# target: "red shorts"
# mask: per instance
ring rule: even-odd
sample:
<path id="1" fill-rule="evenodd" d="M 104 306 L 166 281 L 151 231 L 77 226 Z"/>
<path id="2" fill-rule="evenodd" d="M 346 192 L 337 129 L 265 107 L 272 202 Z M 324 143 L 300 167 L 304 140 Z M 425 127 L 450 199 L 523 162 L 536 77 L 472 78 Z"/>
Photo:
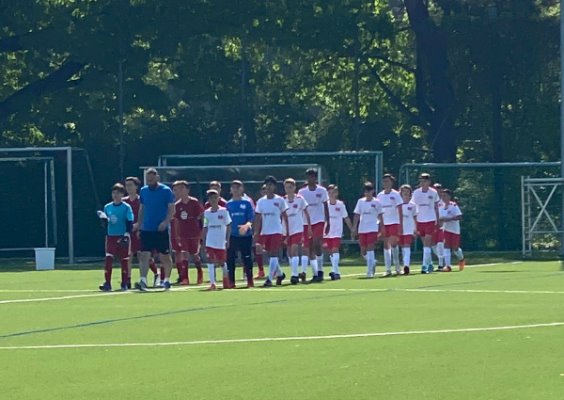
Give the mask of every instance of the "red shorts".
<path id="1" fill-rule="evenodd" d="M 206 247 L 206 253 L 207 263 L 220 264 L 226 263 L 225 262 L 227 253 L 225 249 L 217 249 L 209 247 Z"/>
<path id="2" fill-rule="evenodd" d="M 401 247 L 410 247 L 412 243 L 413 239 L 413 235 L 401 235 L 399 239 L 399 243 Z"/>
<path id="3" fill-rule="evenodd" d="M 361 247 L 367 247 L 376 243 L 378 239 L 378 232 L 370 232 L 366 233 L 359 233 L 359 242 Z"/>
<path id="4" fill-rule="evenodd" d="M 400 235 L 400 228 L 401 228 L 400 224 L 392 224 L 388 225 L 384 225 L 383 234 L 384 238 L 395 237 L 399 237 Z"/>
<path id="5" fill-rule="evenodd" d="M 135 254 L 141 250 L 141 242 L 139 236 L 138 237 L 139 232 L 133 232 L 130 239 L 131 247 L 130 252 L 131 250 L 131 254 Z"/>
<path id="6" fill-rule="evenodd" d="M 417 222 L 417 231 L 420 237 L 429 236 L 427 235 L 432 236 L 435 232 L 437 228 L 435 222 L 431 221 L 429 222 Z"/>
<path id="7" fill-rule="evenodd" d="M 121 258 L 128 258 L 130 253 L 130 244 L 125 247 L 118 243 L 122 237 L 120 236 L 106 236 L 105 246 L 106 254 L 110 254 L 113 256 Z"/>
<path id="8" fill-rule="evenodd" d="M 445 242 L 445 231 L 441 229 L 436 229 L 436 230 L 433 235 L 433 243 Z"/>
<path id="9" fill-rule="evenodd" d="M 312 237 L 308 237 L 308 226 L 304 224 L 304 235 L 303 233 L 304 241 L 304 247 L 308 248 L 311 246 L 313 239 L 319 238 L 323 238 L 324 233 L 325 223 L 323 222 L 318 222 L 318 223 L 311 225 L 312 233 Z"/>
<path id="10" fill-rule="evenodd" d="M 341 238 L 324 238 L 324 240 L 323 247 L 330 250 L 331 249 L 339 249 L 341 244 Z"/>
<path id="11" fill-rule="evenodd" d="M 271 254 L 276 253 L 280 250 L 283 239 L 283 234 L 270 234 L 268 235 L 260 235 L 260 243 L 267 252 Z"/>
<path id="12" fill-rule="evenodd" d="M 445 231 L 444 233 L 444 237 L 445 247 L 451 249 L 458 249 L 460 246 L 460 234 L 458 234 L 450 232 Z"/>
<path id="13" fill-rule="evenodd" d="M 176 251 L 180 251 L 187 252 L 190 254 L 199 254 L 200 250 L 200 239 L 198 238 L 180 238 L 180 245 Z"/>
<path id="14" fill-rule="evenodd" d="M 301 233 L 297 233 L 287 236 L 287 246 L 300 245 L 303 243 L 303 233 L 299 232 Z"/>

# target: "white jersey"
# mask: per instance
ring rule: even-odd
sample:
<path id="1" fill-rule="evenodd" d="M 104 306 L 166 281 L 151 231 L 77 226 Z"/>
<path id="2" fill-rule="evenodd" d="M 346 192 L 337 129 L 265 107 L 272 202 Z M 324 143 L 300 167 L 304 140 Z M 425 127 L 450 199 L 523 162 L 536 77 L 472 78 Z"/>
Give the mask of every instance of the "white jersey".
<path id="1" fill-rule="evenodd" d="M 416 228 L 415 222 L 415 218 L 417 214 L 417 208 L 416 204 L 411 201 L 410 202 L 401 204 L 402 216 L 402 235 L 411 235 L 415 234 Z"/>
<path id="2" fill-rule="evenodd" d="M 281 197 L 277 195 L 270 199 L 265 196 L 259 199 L 256 206 L 255 212 L 261 215 L 262 218 L 261 235 L 283 234 L 282 215 L 288 209 L 285 200 Z"/>
<path id="3" fill-rule="evenodd" d="M 358 214 L 360 216 L 360 220 L 358 228 L 358 233 L 364 233 L 379 232 L 379 223 L 378 216 L 384 213 L 381 205 L 379 201 L 375 198 L 369 201 L 365 197 L 358 200 L 356 206 L 354 210 L 354 214 Z"/>
<path id="4" fill-rule="evenodd" d="M 290 201 L 286 196 L 285 199 L 287 210 L 288 222 L 289 230 L 284 225 L 284 231 L 285 235 L 293 235 L 299 233 L 303 233 L 304 229 L 304 226 L 307 222 L 304 216 L 304 211 L 308 206 L 306 201 L 301 195 L 296 195 L 294 199 Z"/>
<path id="5" fill-rule="evenodd" d="M 384 225 L 389 225 L 400 224 L 400 219 L 398 206 L 402 203 L 402 199 L 398 191 L 392 189 L 389 194 L 383 191 L 378 194 L 377 198 L 380 202 L 384 211 L 383 218 Z"/>
<path id="6" fill-rule="evenodd" d="M 304 198 L 308 204 L 308 212 L 310 216 L 311 222 L 312 225 L 326 221 L 325 220 L 324 203 L 328 201 L 328 192 L 324 187 L 317 185 L 314 190 L 310 190 L 308 186 L 303 187 L 299 190 L 298 194 Z"/>
<path id="7" fill-rule="evenodd" d="M 204 228 L 207 228 L 206 242 L 205 243 L 206 247 L 223 250 L 226 249 L 226 242 L 227 226 L 231 224 L 231 218 L 229 213 L 226 208 L 220 207 L 217 211 L 213 211 L 209 207 L 204 213 L 204 220 L 203 224 Z"/>
<path id="8" fill-rule="evenodd" d="M 439 198 L 438 194 L 436 190 L 432 188 L 428 188 L 428 190 L 424 192 L 420 187 L 413 192 L 412 200 L 417 206 L 417 221 L 422 223 L 427 222 L 437 222 L 436 219 L 435 206 L 439 203 Z"/>
<path id="9" fill-rule="evenodd" d="M 335 204 L 328 203 L 329 212 L 330 220 L 330 229 L 327 235 L 323 237 L 330 238 L 341 238 L 343 233 L 343 219 L 348 217 L 348 213 L 345 205 L 341 200 L 337 200 Z"/>
<path id="10" fill-rule="evenodd" d="M 451 201 L 449 204 L 439 208 L 439 219 L 446 218 L 451 218 L 463 215 L 461 211 L 457 204 Z M 444 222 L 442 226 L 445 231 L 456 234 L 460 234 L 460 220 L 455 220 L 451 221 Z"/>

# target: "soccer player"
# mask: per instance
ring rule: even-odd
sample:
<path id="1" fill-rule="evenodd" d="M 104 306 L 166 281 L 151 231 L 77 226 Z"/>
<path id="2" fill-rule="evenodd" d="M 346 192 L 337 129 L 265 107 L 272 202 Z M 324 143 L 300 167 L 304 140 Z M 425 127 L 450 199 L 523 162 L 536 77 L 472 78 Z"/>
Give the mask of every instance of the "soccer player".
<path id="1" fill-rule="evenodd" d="M 208 290 L 216 290 L 215 273 L 215 267 L 223 269 L 223 288 L 228 290 L 231 286 L 227 274 L 225 263 L 227 259 L 227 249 L 229 246 L 229 242 L 231 235 L 231 217 L 226 208 L 219 205 L 220 196 L 218 191 L 210 188 L 206 193 L 208 196 L 208 202 L 210 206 L 204 213 L 204 228 L 202 232 L 202 238 L 206 251 L 206 256 L 210 281 L 210 286 Z"/>
<path id="2" fill-rule="evenodd" d="M 398 245 L 400 233 L 400 212 L 399 207 L 402 202 L 399 192 L 393 189 L 396 180 L 394 176 L 390 174 L 385 174 L 382 181 L 383 189 L 376 197 L 380 202 L 384 211 L 383 218 L 384 225 L 382 231 L 384 242 L 384 261 L 386 269 L 385 276 L 391 276 L 392 258 L 397 275 L 401 274 L 399 259 L 399 250 Z"/>
<path id="3" fill-rule="evenodd" d="M 283 234 L 282 220 L 287 227 L 288 222 L 286 213 L 287 209 L 287 204 L 283 198 L 275 194 L 277 184 L 277 180 L 272 176 L 267 176 L 264 182 L 266 186 L 266 195 L 258 200 L 255 212 L 255 239 L 261 246 L 269 257 L 269 271 L 268 276 L 264 283 L 264 287 L 271 287 L 273 278 L 276 276 L 276 284 L 281 285 L 286 276 L 280 268 L 278 256 L 282 242 Z"/>
<path id="4" fill-rule="evenodd" d="M 212 189 L 207 191 L 209 207 L 204 213 L 204 221 L 202 235 L 205 248 L 209 275 L 210 285 L 209 291 L 216 290 L 215 268 L 223 268 L 223 283 L 224 289 L 230 288 L 229 279 L 227 276 L 225 267 L 226 257 L 226 249 L 228 248 L 231 234 L 231 218 L 226 208 L 219 206 L 220 195 L 216 190 Z"/>
<path id="5" fill-rule="evenodd" d="M 218 195 L 219 195 L 218 204 L 221 207 L 225 207 L 227 203 L 227 199 L 226 201 L 222 196 L 221 198 L 221 192 L 222 186 L 220 182 L 215 180 L 210 182 L 208 186 L 208 190 L 213 190 L 217 191 Z M 204 208 L 207 209 L 210 207 L 210 203 L 208 199 L 204 205 Z"/>
<path id="6" fill-rule="evenodd" d="M 165 275 L 163 278 L 162 286 L 166 290 L 170 289 L 170 274 L 172 266 L 172 261 L 170 253 L 170 249 L 169 226 L 175 212 L 175 203 L 172 191 L 168 186 L 164 185 L 159 182 L 159 176 L 155 168 L 151 168 L 146 171 L 145 177 L 147 185 L 142 188 L 140 192 L 140 202 L 139 217 L 140 235 L 142 247 L 139 254 L 140 258 L 140 281 L 135 284 L 136 288 L 143 291 L 147 289 L 147 276 L 151 254 L 154 250 L 158 253 L 159 259 L 163 266 Z"/>
<path id="7" fill-rule="evenodd" d="M 338 199 L 339 193 L 339 189 L 337 185 L 330 185 L 327 187 L 329 200 L 328 204 L 330 221 L 330 230 L 324 237 L 324 246 L 327 250 L 329 254 L 332 266 L 332 272 L 329 274 L 332 281 L 341 279 L 339 266 L 340 258 L 340 247 L 343 230 L 343 219 L 352 233 L 353 229 L 353 226 L 344 203 Z"/>
<path id="8" fill-rule="evenodd" d="M 438 268 L 440 272 L 444 266 L 444 243 L 445 239 L 444 232 L 444 228 L 439 225 L 434 234 L 432 244 L 433 242 L 432 249 L 433 253 L 437 256 L 438 260 Z M 445 205 L 442 199 L 442 195 L 441 194 L 443 189 L 441 183 L 436 183 L 432 186 L 437 192 L 439 196 L 438 208 L 444 207 Z"/>
<path id="9" fill-rule="evenodd" d="M 254 254 L 258 269 L 258 275 L 253 279 L 261 279 L 265 278 L 263 249 L 260 244 L 260 240 L 254 244 Z M 259 198 L 265 197 L 266 193 L 266 185 L 262 184 Z M 256 203 L 255 208 L 256 210 Z"/>
<path id="10" fill-rule="evenodd" d="M 304 255 L 302 255 L 302 269 L 304 264 L 307 265 L 308 260 L 304 257 L 309 256 L 309 261 L 312 268 L 313 276 L 311 282 L 322 282 L 324 278 L 323 263 L 323 236 L 329 232 L 330 228 L 330 222 L 328 206 L 328 194 L 326 189 L 318 184 L 317 180 L 318 170 L 311 168 L 306 171 L 306 186 L 300 189 L 298 194 L 304 198 L 308 205 L 308 211 L 310 216 L 312 236 L 304 239 Z M 300 278 L 304 283 L 306 278 L 305 273 L 302 273 Z"/>
<path id="11" fill-rule="evenodd" d="M 452 252 L 454 251 L 459 261 L 459 270 L 462 271 L 465 266 L 465 261 L 464 256 L 460 247 L 460 221 L 462 218 L 462 213 L 457 203 L 453 202 L 453 194 L 451 190 L 447 189 L 443 189 L 441 193 L 441 198 L 444 204 L 443 206 L 439 208 L 439 221 L 444 231 L 445 246 L 444 250 L 445 264 L 443 271 L 448 272 L 452 271 L 451 262 Z"/>
<path id="12" fill-rule="evenodd" d="M 287 178 L 284 182 L 284 189 L 286 194 L 285 199 L 288 211 L 286 212 L 288 220 L 288 224 L 284 231 L 285 231 L 288 250 L 288 255 L 290 263 L 292 276 L 291 277 L 291 284 L 296 285 L 299 281 L 299 266 L 300 262 L 299 251 L 305 236 L 311 236 L 312 232 L 309 212 L 308 211 L 308 204 L 304 198 L 296 193 L 296 181 L 292 178 Z"/>
<path id="13" fill-rule="evenodd" d="M 412 202 L 412 193 L 413 191 L 410 185 L 405 184 L 401 186 L 400 191 L 402 202 L 400 210 L 401 214 L 401 235 L 399 241 L 399 243 L 402 248 L 402 255 L 404 267 L 403 270 L 404 275 L 408 275 L 410 273 L 411 251 L 411 245 L 416 233 L 416 222 L 417 208 L 416 204 Z"/>
<path id="14" fill-rule="evenodd" d="M 203 284 L 203 278 L 202 263 L 200 257 L 200 244 L 204 207 L 198 200 L 190 195 L 190 187 L 188 182 L 184 180 L 174 182 L 173 187 L 177 200 L 175 204 L 174 225 L 175 223 L 175 236 L 172 243 L 176 243 L 176 264 L 179 269 L 180 285 L 189 285 L 189 257 L 193 257 L 195 266 L 197 270 L 197 284 Z"/>
<path id="15" fill-rule="evenodd" d="M 375 246 L 378 239 L 379 231 L 379 226 L 383 226 L 383 220 L 382 216 L 384 212 L 380 203 L 374 196 L 375 188 L 372 182 L 366 182 L 364 185 L 364 196 L 358 200 L 354 210 L 353 227 L 353 238 L 358 235 L 361 252 L 362 256 L 366 258 L 367 266 L 367 278 L 373 278 L 375 274 L 376 265 Z"/>
<path id="16" fill-rule="evenodd" d="M 107 220 L 107 235 L 105 241 L 105 248 L 106 252 L 105 259 L 105 280 L 103 284 L 98 287 L 102 291 L 112 291 L 111 280 L 114 257 L 119 257 L 121 265 L 121 290 L 128 290 L 130 246 L 130 234 L 132 229 L 134 217 L 132 208 L 126 203 L 122 201 L 125 191 L 124 186 L 117 182 L 112 188 L 112 202 L 105 205 L 103 212 L 99 212 L 100 218 Z"/>
<path id="17" fill-rule="evenodd" d="M 244 190 L 244 184 L 239 180 L 234 180 L 231 185 L 231 191 L 232 197 L 227 203 L 226 207 L 230 215 L 233 226 L 231 230 L 230 245 L 227 252 L 227 263 L 231 288 L 235 287 L 236 254 L 240 252 L 248 288 L 254 287 L 254 283 L 252 269 L 253 265 L 252 256 L 253 241 L 252 232 L 252 227 L 255 217 L 253 204 L 247 199 L 243 198 Z"/>
<path id="18" fill-rule="evenodd" d="M 417 231 L 423 245 L 423 260 L 421 272 L 423 274 L 433 273 L 434 269 L 432 263 L 432 257 L 431 250 L 433 234 L 438 227 L 438 209 L 439 197 L 437 191 L 431 187 L 431 176 L 427 173 L 422 173 L 419 177 L 419 181 L 420 187 L 414 191 L 412 199 L 417 206 Z"/>

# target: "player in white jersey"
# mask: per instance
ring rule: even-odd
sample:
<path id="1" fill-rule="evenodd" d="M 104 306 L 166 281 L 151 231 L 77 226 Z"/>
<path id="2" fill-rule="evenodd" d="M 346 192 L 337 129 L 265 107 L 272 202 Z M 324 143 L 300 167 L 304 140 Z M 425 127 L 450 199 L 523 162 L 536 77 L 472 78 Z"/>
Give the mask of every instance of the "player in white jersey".
<path id="1" fill-rule="evenodd" d="M 400 191 L 402 202 L 400 209 L 401 217 L 401 233 L 399 242 L 402 249 L 402 255 L 404 267 L 403 270 L 404 275 L 410 274 L 411 245 L 416 233 L 416 223 L 417 207 L 415 203 L 411 200 L 413 192 L 411 186 L 406 184 L 401 186 Z"/>
<path id="2" fill-rule="evenodd" d="M 328 194 L 325 188 L 317 184 L 317 169 L 311 168 L 306 171 L 307 185 L 299 190 L 298 194 L 304 198 L 308 204 L 308 211 L 310 215 L 311 222 L 312 236 L 304 239 L 304 253 L 302 256 L 302 267 L 307 264 L 308 259 L 304 257 L 309 255 L 309 261 L 312 267 L 313 275 L 311 282 L 315 283 L 323 281 L 324 276 L 323 267 L 323 236 L 330 231 L 330 224 L 328 206 Z M 305 273 L 301 273 L 300 278 L 304 283 L 306 279 Z"/>
<path id="3" fill-rule="evenodd" d="M 448 272 L 452 271 L 451 264 L 451 259 L 453 250 L 459 261 L 459 270 L 462 271 L 465 266 L 465 261 L 464 256 L 460 247 L 460 221 L 462 218 L 462 213 L 457 203 L 453 201 L 453 194 L 451 190 L 447 189 L 443 189 L 441 196 L 443 202 L 443 206 L 439 208 L 439 220 L 444 230 L 445 247 L 444 251 L 445 263 L 445 267 L 443 271 Z"/>
<path id="4" fill-rule="evenodd" d="M 219 206 L 220 195 L 215 188 L 207 191 L 208 200 L 210 207 L 204 213 L 204 220 L 202 234 L 203 244 L 206 250 L 206 256 L 210 282 L 210 286 L 209 290 L 216 290 L 215 269 L 217 267 L 223 269 L 223 276 L 224 288 L 230 287 L 228 275 L 225 265 L 227 255 L 226 250 L 229 246 L 231 230 L 231 218 L 229 213 L 226 208 Z"/>
<path id="5" fill-rule="evenodd" d="M 444 242 L 445 240 L 443 227 L 439 225 L 434 234 L 432 242 L 433 243 L 432 248 L 433 253 L 437 256 L 438 260 L 438 270 L 441 271 L 444 266 Z M 433 187 L 437 192 L 439 196 L 439 200 L 438 207 L 439 209 L 445 205 L 442 199 L 442 195 L 441 195 L 443 188 L 440 183 L 437 182 L 433 184 Z"/>
<path id="6" fill-rule="evenodd" d="M 385 276 L 391 276 L 392 259 L 395 266 L 396 273 L 398 276 L 401 272 L 399 260 L 399 250 L 398 245 L 400 234 L 400 212 L 399 208 L 402 202 L 399 192 L 393 189 L 395 182 L 395 177 L 390 174 L 384 174 L 382 182 L 384 190 L 377 195 L 377 198 L 380 202 L 384 211 L 383 218 L 384 225 L 381 231 L 384 239 L 384 261 L 386 269 Z"/>
<path id="7" fill-rule="evenodd" d="M 328 190 L 329 200 L 328 206 L 329 210 L 329 215 L 331 223 L 331 227 L 328 233 L 324 235 L 324 246 L 329 254 L 332 266 L 332 272 L 329 274 L 332 280 L 337 280 L 341 279 L 339 267 L 340 258 L 340 254 L 339 250 L 343 233 L 343 219 L 352 233 L 353 227 L 350 219 L 345 205 L 342 201 L 338 199 L 339 193 L 339 188 L 335 185 L 329 185 L 327 189 Z"/>
<path id="8" fill-rule="evenodd" d="M 272 176 L 268 176 L 264 182 L 266 186 L 266 195 L 258 200 L 255 211 L 255 237 L 259 242 L 269 257 L 269 273 L 267 279 L 265 280 L 264 287 L 272 287 L 272 280 L 276 275 L 276 284 L 281 285 L 286 276 L 280 267 L 278 256 L 281 247 L 283 236 L 283 222 L 287 227 L 288 223 L 286 201 L 281 197 L 275 194 L 277 184 L 277 180 Z"/>
<path id="9" fill-rule="evenodd" d="M 374 196 L 375 188 L 371 182 L 364 183 L 364 197 L 359 199 L 354 210 L 353 227 L 353 237 L 358 235 L 361 253 L 366 259 L 367 265 L 367 278 L 374 278 L 376 264 L 375 247 L 379 233 L 379 226 L 383 225 L 383 212 L 381 204 Z"/>
<path id="10" fill-rule="evenodd" d="M 423 246 L 423 260 L 421 274 L 433 273 L 431 249 L 433 235 L 438 227 L 438 209 L 439 197 L 437 191 L 431 187 L 431 179 L 430 175 L 426 173 L 422 173 L 419 177 L 420 187 L 414 191 L 412 199 L 417 206 L 417 232 L 421 239 Z"/>
<path id="11" fill-rule="evenodd" d="M 284 181 L 284 188 L 286 193 L 285 200 L 288 209 L 286 213 L 288 218 L 288 224 L 284 230 L 286 238 L 286 242 L 292 275 L 290 284 L 295 285 L 299 282 L 299 266 L 300 262 L 299 251 L 305 237 L 309 237 L 312 233 L 307 201 L 303 197 L 296 193 L 296 183 L 294 179 L 289 178 Z"/>

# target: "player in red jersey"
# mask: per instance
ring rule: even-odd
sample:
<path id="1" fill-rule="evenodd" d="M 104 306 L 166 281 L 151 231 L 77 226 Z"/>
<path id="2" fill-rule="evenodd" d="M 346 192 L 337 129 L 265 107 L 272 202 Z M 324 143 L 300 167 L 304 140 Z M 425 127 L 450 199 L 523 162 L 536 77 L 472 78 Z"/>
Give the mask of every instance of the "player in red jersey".
<path id="1" fill-rule="evenodd" d="M 179 271 L 180 281 L 180 285 L 189 285 L 189 276 L 188 271 L 190 254 L 193 258 L 197 271 L 197 284 L 203 283 L 203 276 L 202 265 L 200 257 L 200 241 L 204 208 L 200 202 L 195 198 L 190 196 L 190 188 L 188 182 L 184 180 L 180 180 L 173 183 L 173 190 L 177 199 L 175 206 L 174 224 L 175 228 L 175 234 L 172 238 L 174 247 L 176 252 L 176 264 Z"/>
<path id="2" fill-rule="evenodd" d="M 140 201 L 138 192 L 141 185 L 140 179 L 136 177 L 127 177 L 125 180 L 125 189 L 128 196 L 123 198 L 123 201 L 131 206 L 134 214 L 134 222 L 131 235 L 131 256 L 135 255 L 139 260 L 138 253 L 141 248 L 139 233 L 139 227 L 138 220 Z M 151 258 L 149 266 L 154 275 L 154 285 L 156 286 L 160 281 L 159 273 L 153 258 Z M 131 279 L 132 257 L 129 258 L 129 272 L 128 287 L 131 288 Z"/>

